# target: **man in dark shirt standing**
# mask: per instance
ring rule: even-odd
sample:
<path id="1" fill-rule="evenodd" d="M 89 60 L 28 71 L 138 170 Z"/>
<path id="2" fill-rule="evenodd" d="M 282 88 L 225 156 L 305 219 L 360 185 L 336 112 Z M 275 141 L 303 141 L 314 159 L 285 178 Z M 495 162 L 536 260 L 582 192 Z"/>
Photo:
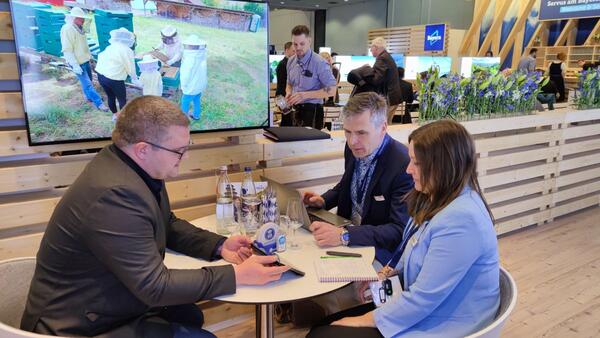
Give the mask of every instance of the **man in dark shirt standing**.
<path id="1" fill-rule="evenodd" d="M 287 76 L 287 65 L 289 58 L 295 54 L 294 48 L 292 42 L 286 42 L 284 46 L 284 57 L 279 63 L 276 69 L 277 83 L 276 91 L 274 96 L 286 96 Z M 290 114 L 282 115 L 281 126 L 292 126 L 292 118 Z"/>
<path id="2" fill-rule="evenodd" d="M 275 261 L 270 257 L 250 257 L 249 239 L 243 236 L 224 237 L 199 228 L 175 216 L 171 211 L 164 180 L 177 176 L 182 158 L 186 158 L 190 141 L 189 121 L 176 104 L 157 96 L 142 96 L 131 101 L 122 109 L 112 135 L 114 143 L 102 149 L 70 187 L 55 209 L 48 224 L 37 255 L 36 267 L 21 324 L 23 330 L 58 336 L 100 336 L 104 338 L 149 337 L 215 337 L 210 332 L 202 330 L 203 314 L 194 302 L 236 292 L 236 285 L 263 284 L 280 278 L 285 269 L 262 266 Z M 168 269 L 163 262 L 166 248 L 191 256 L 207 260 L 222 258 L 237 265 L 223 265 L 191 270 Z"/>

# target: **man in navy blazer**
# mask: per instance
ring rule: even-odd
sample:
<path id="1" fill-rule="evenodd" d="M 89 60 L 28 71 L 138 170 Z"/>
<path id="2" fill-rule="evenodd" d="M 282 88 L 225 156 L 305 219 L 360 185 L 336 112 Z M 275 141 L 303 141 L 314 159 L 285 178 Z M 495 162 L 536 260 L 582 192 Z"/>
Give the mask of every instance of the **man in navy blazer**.
<path id="1" fill-rule="evenodd" d="M 373 246 L 377 248 L 376 259 L 384 265 L 401 241 L 403 230 L 408 220 L 407 209 L 402 197 L 413 188 L 414 183 L 411 176 L 405 173 L 409 160 L 407 147 L 387 135 L 387 108 L 385 99 L 374 92 L 359 93 L 350 98 L 342 113 L 345 134 L 347 141 L 344 155 L 345 159 L 345 172 L 339 183 L 321 196 L 312 192 L 304 192 L 304 203 L 310 206 L 331 209 L 337 206 L 337 214 L 351 220 L 353 225 L 345 228 L 340 228 L 324 222 L 312 222 L 311 229 L 318 245 L 322 247 L 345 245 Z"/>

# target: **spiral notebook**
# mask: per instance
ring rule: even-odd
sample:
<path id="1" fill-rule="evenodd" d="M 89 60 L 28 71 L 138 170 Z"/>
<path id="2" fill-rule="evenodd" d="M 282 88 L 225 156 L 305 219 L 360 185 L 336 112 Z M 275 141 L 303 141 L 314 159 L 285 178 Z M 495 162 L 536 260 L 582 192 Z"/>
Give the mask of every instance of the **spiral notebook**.
<path id="1" fill-rule="evenodd" d="M 365 281 L 377 281 L 378 279 L 377 273 L 373 267 L 372 264 L 361 258 L 346 257 L 342 258 L 326 259 L 317 259 L 314 263 L 317 276 L 320 282 L 342 282 Z"/>

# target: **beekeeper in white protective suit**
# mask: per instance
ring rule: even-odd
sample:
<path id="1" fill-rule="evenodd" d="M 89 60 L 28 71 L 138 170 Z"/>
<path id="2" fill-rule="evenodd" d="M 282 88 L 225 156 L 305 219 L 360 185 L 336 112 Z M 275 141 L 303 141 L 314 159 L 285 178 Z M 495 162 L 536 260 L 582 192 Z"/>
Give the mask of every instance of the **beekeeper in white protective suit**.
<path id="1" fill-rule="evenodd" d="M 162 96 L 163 90 L 163 86 L 162 77 L 159 71 L 159 60 L 154 58 L 150 55 L 145 55 L 142 60 L 137 62 L 139 68 L 141 73 L 139 78 L 139 82 L 143 88 L 143 95 L 149 95 Z"/>
<path id="2" fill-rule="evenodd" d="M 195 35 L 191 35 L 183 41 L 183 56 L 180 71 L 180 78 L 182 94 L 181 103 L 181 108 L 184 113 L 196 120 L 200 119 L 201 113 L 201 97 L 207 86 L 207 77 L 206 42 Z M 193 102 L 193 114 L 189 115 L 189 104 Z"/>
<path id="3" fill-rule="evenodd" d="M 133 47 L 135 43 L 135 35 L 125 28 L 121 28 L 110 31 L 109 46 L 98 55 L 98 60 L 96 68 L 98 75 L 98 79 L 108 98 L 108 105 L 113 114 L 113 122 L 116 122 L 116 115 L 118 111 L 116 101 L 118 101 L 120 110 L 124 107 L 127 101 L 125 81 L 129 75 L 133 84 L 139 85 L 139 81 L 136 73 Z"/>
<path id="4" fill-rule="evenodd" d="M 181 63 L 183 48 L 176 28 L 172 26 L 166 26 L 161 31 L 161 43 L 155 47 L 155 50 L 165 54 L 168 60 L 166 60 L 166 65 L 176 67 L 180 67 Z"/>
<path id="5" fill-rule="evenodd" d="M 60 35 L 63 57 L 77 77 L 82 87 L 83 93 L 87 100 L 94 104 L 97 109 L 104 111 L 108 111 L 108 107 L 102 102 L 102 98 L 94 88 L 92 80 L 92 71 L 90 65 L 91 54 L 87 42 L 84 26 L 86 20 L 91 20 L 90 16 L 86 15 L 82 9 L 78 7 L 73 7 L 69 13 L 65 15 L 65 24 L 61 27 Z"/>

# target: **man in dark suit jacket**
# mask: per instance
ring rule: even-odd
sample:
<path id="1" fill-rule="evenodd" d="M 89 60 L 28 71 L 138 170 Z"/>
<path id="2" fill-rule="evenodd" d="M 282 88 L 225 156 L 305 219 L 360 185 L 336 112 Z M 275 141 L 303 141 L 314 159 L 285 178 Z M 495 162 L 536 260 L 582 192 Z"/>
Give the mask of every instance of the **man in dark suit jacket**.
<path id="1" fill-rule="evenodd" d="M 184 220 L 178 219 L 171 211 L 163 179 L 177 176 L 180 162 L 186 154 L 190 140 L 188 120 L 175 103 L 156 96 L 143 96 L 128 103 L 121 112 L 113 132 L 113 144 L 104 148 L 86 167 L 58 204 L 49 222 L 38 252 L 36 266 L 21 324 L 21 329 L 45 334 L 65 336 L 134 337 L 170 337 L 185 331 L 197 337 L 214 337 L 210 332 L 202 330 L 203 315 L 194 302 L 236 292 L 236 284 L 262 284 L 280 277 L 283 271 L 270 269 L 275 278 L 268 277 L 263 271 L 264 257 L 250 257 L 249 239 L 243 236 L 224 237 L 196 227 Z M 225 265 L 193 270 L 169 270 L 163 263 L 166 248 L 206 260 L 221 258 L 240 265 Z"/>
<path id="2" fill-rule="evenodd" d="M 388 109 L 387 114 L 387 121 L 390 125 L 397 107 L 401 102 L 401 95 L 397 70 L 397 66 L 391 55 L 387 52 L 385 39 L 381 37 L 377 37 L 372 42 L 370 48 L 371 54 L 376 57 L 376 61 L 372 68 L 373 68 L 374 74 L 372 78 L 367 78 L 368 82 L 376 87 L 376 92 L 384 96 L 387 100 Z"/>
<path id="3" fill-rule="evenodd" d="M 409 161 L 407 147 L 387 135 L 386 110 L 385 99 L 373 92 L 356 94 L 348 102 L 342 113 L 347 139 L 345 154 L 345 172 L 339 183 L 333 188 L 321 196 L 311 192 L 304 193 L 304 202 L 310 206 L 330 209 L 337 207 L 337 214 L 351 220 L 353 225 L 346 228 L 339 228 L 325 222 L 313 222 L 310 227 L 319 246 L 359 245 L 376 247 L 376 258 L 384 265 L 401 241 L 404 228 L 408 220 L 406 205 L 402 199 L 404 195 L 412 189 L 414 184 L 411 176 L 405 172 Z"/>
<path id="4" fill-rule="evenodd" d="M 276 96 L 281 95 L 286 96 L 287 74 L 287 63 L 290 57 L 295 54 L 294 49 L 292 42 L 289 41 L 284 44 L 284 57 L 279 63 L 276 69 L 277 81 L 276 93 L 275 94 Z"/>

